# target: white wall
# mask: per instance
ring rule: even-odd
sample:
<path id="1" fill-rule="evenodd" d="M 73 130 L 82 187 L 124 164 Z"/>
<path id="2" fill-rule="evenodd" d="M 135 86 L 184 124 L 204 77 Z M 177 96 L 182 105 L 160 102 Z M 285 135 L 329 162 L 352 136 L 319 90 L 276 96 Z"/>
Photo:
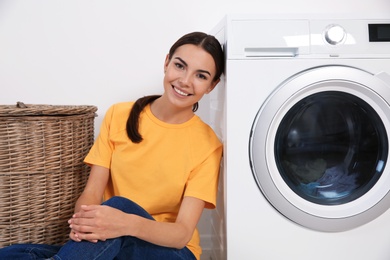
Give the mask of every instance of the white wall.
<path id="1" fill-rule="evenodd" d="M 390 0 L 329 0 L 325 1 L 307 0 L 274 0 L 270 1 L 230 0 L 201 0 L 193 1 L 171 0 L 164 1 L 158 0 L 141 1 L 123 0 L 34 0 L 0 0 L 0 104 L 14 104 L 18 101 L 37 104 L 65 104 L 78 105 L 93 104 L 99 108 L 96 126 L 100 125 L 104 113 L 110 104 L 120 101 L 133 100 L 143 95 L 162 92 L 163 62 L 169 48 L 176 39 L 187 32 L 198 30 L 209 32 L 226 13 L 267 13 L 271 12 L 294 13 L 301 12 L 350 14 L 360 12 L 367 14 L 390 12 Z"/>
<path id="2" fill-rule="evenodd" d="M 15 104 L 18 100 L 30 104 L 96 105 L 99 109 L 96 124 L 98 130 L 104 114 L 110 104 L 122 101 L 133 100 L 143 95 L 162 93 L 163 65 L 165 56 L 173 42 L 183 34 L 197 30 L 208 32 L 228 13 L 318 13 L 341 17 L 374 18 L 390 15 L 390 0 L 271 0 L 267 1 L 257 0 L 200 0 L 194 1 L 172 0 L 151 0 L 147 1 L 117 0 L 0 0 L 0 104 Z M 202 234 L 207 238 L 210 228 L 206 220 L 201 227 Z M 203 109 L 200 116 L 207 116 Z M 208 219 L 210 213 L 205 213 Z"/>

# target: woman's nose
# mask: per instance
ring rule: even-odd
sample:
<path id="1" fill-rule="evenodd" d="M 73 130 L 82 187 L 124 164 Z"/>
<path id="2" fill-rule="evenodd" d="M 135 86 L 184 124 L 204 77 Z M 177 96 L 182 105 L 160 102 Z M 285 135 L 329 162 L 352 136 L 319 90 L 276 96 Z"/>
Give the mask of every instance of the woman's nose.
<path id="1" fill-rule="evenodd" d="M 182 85 L 189 86 L 191 82 L 191 75 L 190 75 L 187 73 L 186 73 L 181 76 L 183 77 L 180 77 L 179 81 Z"/>

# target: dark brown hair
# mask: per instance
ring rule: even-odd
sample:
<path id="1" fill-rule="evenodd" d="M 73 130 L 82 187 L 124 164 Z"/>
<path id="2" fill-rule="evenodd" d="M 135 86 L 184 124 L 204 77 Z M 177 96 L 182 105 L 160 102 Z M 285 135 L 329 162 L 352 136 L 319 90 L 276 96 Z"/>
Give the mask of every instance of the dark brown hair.
<path id="1" fill-rule="evenodd" d="M 201 32 L 193 32 L 183 36 L 174 43 L 170 49 L 168 56 L 169 60 L 172 58 L 176 50 L 181 46 L 186 44 L 190 44 L 198 46 L 203 48 L 207 52 L 211 55 L 215 63 L 216 69 L 216 73 L 213 82 L 219 79 L 224 70 L 224 54 L 221 45 L 215 37 Z M 149 104 L 161 96 L 162 95 L 153 95 L 140 98 L 135 102 L 130 112 L 129 116 L 127 120 L 126 128 L 127 134 L 130 139 L 133 143 L 140 143 L 143 139 L 138 130 L 139 126 L 139 116 L 142 110 Z M 198 103 L 195 103 L 192 110 L 195 112 L 198 108 Z"/>

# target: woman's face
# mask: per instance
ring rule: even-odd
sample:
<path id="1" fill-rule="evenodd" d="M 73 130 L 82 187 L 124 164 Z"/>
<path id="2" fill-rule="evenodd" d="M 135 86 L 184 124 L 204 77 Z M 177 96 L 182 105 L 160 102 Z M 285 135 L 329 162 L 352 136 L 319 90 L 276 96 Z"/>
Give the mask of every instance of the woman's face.
<path id="1" fill-rule="evenodd" d="M 164 81 L 164 90 L 171 103 L 176 106 L 182 108 L 190 108 L 204 96 L 202 95 L 209 93 L 215 87 L 219 80 L 213 81 L 216 71 L 215 63 L 211 55 L 200 47 L 190 44 L 186 44 L 178 47 L 170 60 L 168 55 L 164 65 L 165 74 Z"/>

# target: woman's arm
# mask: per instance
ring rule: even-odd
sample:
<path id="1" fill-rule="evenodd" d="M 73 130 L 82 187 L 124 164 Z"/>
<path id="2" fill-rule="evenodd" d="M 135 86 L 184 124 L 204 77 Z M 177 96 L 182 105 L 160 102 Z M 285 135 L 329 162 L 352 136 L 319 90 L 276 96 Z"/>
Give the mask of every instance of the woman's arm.
<path id="1" fill-rule="evenodd" d="M 109 169 L 101 166 L 92 165 L 89 177 L 86 185 L 82 193 L 78 199 L 75 206 L 75 212 L 79 211 L 81 205 L 100 205 L 102 202 L 103 194 L 109 178 Z"/>
<path id="2" fill-rule="evenodd" d="M 178 216 L 175 223 L 168 223 L 152 221 L 147 219 L 132 215 L 129 216 L 130 219 L 134 219 L 128 229 L 129 234 L 152 243 L 163 246 L 172 247 L 180 249 L 186 246 L 192 237 L 193 233 L 200 218 L 205 205 L 205 202 L 199 199 L 192 197 L 184 197 L 183 201 L 180 208 Z"/>
<path id="3" fill-rule="evenodd" d="M 81 211 L 81 205 L 100 205 L 102 202 L 103 194 L 108 181 L 109 175 L 109 169 L 101 166 L 92 165 L 89 177 L 86 185 L 82 193 L 76 202 L 74 212 L 76 213 Z M 70 235 L 70 239 L 77 241 L 81 241 L 77 236 L 75 231 L 71 230 Z"/>
<path id="4" fill-rule="evenodd" d="M 77 238 L 81 240 L 87 240 L 91 241 L 104 240 L 126 235 L 134 236 L 157 245 L 176 248 L 181 248 L 185 247 L 191 238 L 202 213 L 205 203 L 204 201 L 193 197 L 184 197 L 175 223 L 158 222 L 135 215 L 131 214 L 127 214 L 119 210 L 106 206 L 99 206 L 95 205 L 89 206 L 82 206 L 81 211 L 75 214 L 70 223 L 72 229 L 77 230 Z"/>

